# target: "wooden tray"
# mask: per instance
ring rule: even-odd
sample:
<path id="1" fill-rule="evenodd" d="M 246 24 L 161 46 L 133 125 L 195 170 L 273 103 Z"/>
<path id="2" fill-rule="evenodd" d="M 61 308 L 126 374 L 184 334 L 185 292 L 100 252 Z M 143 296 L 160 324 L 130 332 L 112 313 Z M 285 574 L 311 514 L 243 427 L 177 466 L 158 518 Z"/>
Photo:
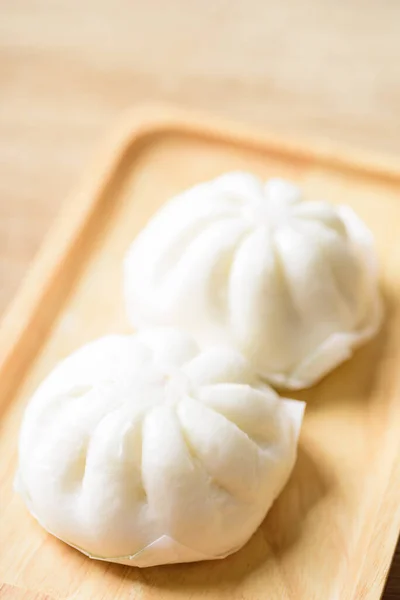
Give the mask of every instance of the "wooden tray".
<path id="1" fill-rule="evenodd" d="M 393 167 L 326 147 L 317 149 L 300 143 L 287 143 L 217 121 L 169 110 L 152 109 L 127 115 L 81 186 L 74 200 L 66 206 L 1 327 L 0 340 L 0 407 L 1 415 L 0 466 L 0 587 L 5 590 L 26 589 L 35 597 L 86 599 L 213 599 L 324 600 L 377 599 L 381 592 L 400 525 L 400 378 L 397 374 L 400 362 L 400 173 Z M 309 391 L 295 395 L 308 401 L 297 466 L 286 488 L 257 533 L 243 550 L 222 561 L 139 570 L 90 560 L 45 533 L 30 516 L 11 488 L 16 464 L 17 434 L 24 406 L 35 387 L 58 360 L 83 343 L 104 333 L 130 331 L 124 315 L 121 288 L 121 262 L 129 243 L 153 213 L 167 198 L 195 183 L 233 169 L 248 169 L 263 177 L 281 176 L 296 180 L 310 196 L 351 204 L 375 233 L 382 266 L 382 284 L 386 301 L 386 323 L 379 337 L 356 353 L 355 357 Z"/>

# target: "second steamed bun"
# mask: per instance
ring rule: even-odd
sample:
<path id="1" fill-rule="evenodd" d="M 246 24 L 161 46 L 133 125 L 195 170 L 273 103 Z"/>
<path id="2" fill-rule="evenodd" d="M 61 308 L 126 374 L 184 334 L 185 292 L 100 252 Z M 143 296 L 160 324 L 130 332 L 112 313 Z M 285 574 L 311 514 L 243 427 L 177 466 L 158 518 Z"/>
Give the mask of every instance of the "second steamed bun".
<path id="1" fill-rule="evenodd" d="M 348 206 L 333 206 L 323 201 L 304 201 L 298 188 L 286 181 L 273 179 L 264 183 L 254 176 L 241 172 L 223 175 L 212 181 L 200 184 L 170 200 L 151 220 L 131 246 L 125 261 L 125 288 L 128 313 L 133 326 L 175 326 L 191 333 L 202 346 L 222 343 L 236 347 L 250 360 L 259 374 L 275 385 L 290 388 L 298 388 L 310 386 L 352 354 L 353 349 L 374 335 L 380 325 L 381 309 L 377 285 L 377 268 L 371 232 Z"/>

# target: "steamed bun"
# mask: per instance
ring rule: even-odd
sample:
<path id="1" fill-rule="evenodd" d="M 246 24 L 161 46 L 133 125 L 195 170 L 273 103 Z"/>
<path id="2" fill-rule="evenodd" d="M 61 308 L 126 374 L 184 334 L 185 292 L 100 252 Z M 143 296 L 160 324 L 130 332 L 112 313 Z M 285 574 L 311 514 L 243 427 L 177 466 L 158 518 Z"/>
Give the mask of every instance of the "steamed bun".
<path id="1" fill-rule="evenodd" d="M 274 385 L 293 389 L 310 386 L 351 355 L 354 349 L 374 335 L 380 324 L 381 308 L 377 285 L 377 268 L 371 233 L 348 206 L 333 206 L 323 201 L 303 201 L 300 190 L 289 182 L 273 179 L 265 183 L 247 173 L 230 173 L 196 186 L 169 201 L 153 218 L 132 244 L 125 261 L 125 291 L 128 314 L 134 326 L 176 326 L 192 334 L 203 348 L 216 343 L 234 346 L 249 359 L 257 372 Z"/>
<path id="2" fill-rule="evenodd" d="M 46 530 L 93 558 L 140 566 L 221 558 L 239 549 L 255 531 L 287 480 L 295 462 L 297 442 L 303 414 L 303 403 L 279 398 L 274 391 L 257 380 L 247 361 L 233 350 L 216 348 L 201 352 L 191 337 L 173 330 L 155 330 L 128 336 L 116 335 L 102 338 L 83 347 L 60 363 L 37 390 L 26 409 L 19 441 L 19 470 L 15 484 L 30 511 Z"/>

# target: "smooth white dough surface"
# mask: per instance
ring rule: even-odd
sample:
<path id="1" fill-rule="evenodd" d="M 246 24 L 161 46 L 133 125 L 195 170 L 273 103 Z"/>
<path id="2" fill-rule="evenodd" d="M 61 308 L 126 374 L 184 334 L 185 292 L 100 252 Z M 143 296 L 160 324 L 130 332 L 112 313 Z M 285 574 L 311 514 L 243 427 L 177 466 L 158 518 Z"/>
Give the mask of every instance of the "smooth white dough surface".
<path id="1" fill-rule="evenodd" d="M 304 201 L 300 189 L 285 180 L 272 179 L 265 183 L 249 173 L 236 172 L 223 175 L 212 181 L 200 184 L 167 202 L 155 215 L 133 243 L 126 257 L 124 285 L 128 314 L 133 326 L 176 326 L 192 334 L 203 348 L 211 344 L 235 345 L 250 361 L 259 374 L 276 386 L 295 389 L 310 386 L 351 355 L 355 347 L 372 337 L 379 328 L 382 313 L 377 281 L 377 263 L 371 233 L 351 209 L 344 205 L 334 206 L 322 201 Z"/>
<path id="2" fill-rule="evenodd" d="M 273 390 L 258 380 L 246 360 L 234 350 L 217 348 L 201 351 L 191 337 L 177 331 L 160 329 L 129 336 L 115 335 L 102 338 L 86 345 L 61 362 L 40 386 L 27 406 L 20 434 L 19 449 L 19 469 L 16 480 L 16 487 L 32 514 L 49 532 L 92 557 L 136 566 L 221 558 L 239 549 L 252 535 L 286 482 L 294 464 L 304 404 L 293 400 L 281 400 Z"/>

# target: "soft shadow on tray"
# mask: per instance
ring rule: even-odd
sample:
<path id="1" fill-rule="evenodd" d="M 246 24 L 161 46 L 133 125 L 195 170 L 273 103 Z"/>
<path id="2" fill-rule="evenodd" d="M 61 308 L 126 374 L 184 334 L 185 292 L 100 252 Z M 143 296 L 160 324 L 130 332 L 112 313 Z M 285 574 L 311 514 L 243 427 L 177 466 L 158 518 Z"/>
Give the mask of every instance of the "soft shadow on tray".
<path id="1" fill-rule="evenodd" d="M 384 362 L 390 360 L 390 331 L 394 330 L 393 326 L 394 320 L 400 316 L 397 311 L 396 298 L 385 289 L 382 293 L 384 309 L 384 319 L 379 333 L 365 345 L 356 350 L 353 356 L 328 375 L 317 385 L 305 390 L 287 393 L 287 395 L 306 402 L 308 411 L 322 410 L 332 404 L 339 406 L 340 404 L 367 405 L 372 397 L 372 393 L 378 378 L 383 376 L 380 367 Z"/>

